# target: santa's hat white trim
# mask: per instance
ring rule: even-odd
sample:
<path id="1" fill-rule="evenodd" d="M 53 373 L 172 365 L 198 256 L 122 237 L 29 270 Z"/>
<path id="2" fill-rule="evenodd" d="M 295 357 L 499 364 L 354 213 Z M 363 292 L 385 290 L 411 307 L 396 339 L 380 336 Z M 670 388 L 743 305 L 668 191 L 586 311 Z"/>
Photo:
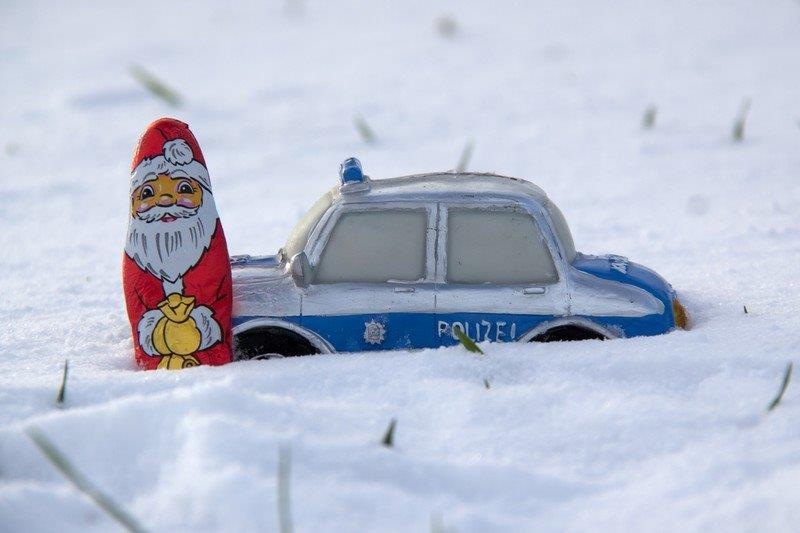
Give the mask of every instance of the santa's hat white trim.
<path id="1" fill-rule="evenodd" d="M 164 142 L 163 154 L 152 158 L 143 159 L 131 173 L 131 192 L 147 181 L 154 179 L 160 174 L 178 175 L 182 173 L 198 181 L 202 187 L 211 192 L 210 179 L 205 166 L 193 158 L 192 150 L 182 138 Z"/>

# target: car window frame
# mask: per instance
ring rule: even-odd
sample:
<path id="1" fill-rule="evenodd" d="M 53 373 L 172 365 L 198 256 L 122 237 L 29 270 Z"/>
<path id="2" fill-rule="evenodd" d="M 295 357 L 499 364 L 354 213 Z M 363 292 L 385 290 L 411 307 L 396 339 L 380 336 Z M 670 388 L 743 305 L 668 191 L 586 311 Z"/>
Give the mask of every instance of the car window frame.
<path id="1" fill-rule="evenodd" d="M 325 248 L 341 216 L 347 213 L 363 211 L 416 210 L 426 210 L 427 218 L 425 237 L 425 269 L 423 278 L 415 280 L 388 280 L 384 282 L 346 281 L 323 283 L 311 282 L 315 285 L 359 284 L 374 286 L 379 285 L 405 285 L 434 284 L 436 268 L 436 232 L 438 213 L 438 207 L 435 202 L 417 201 L 392 201 L 388 202 L 351 202 L 335 205 L 329 212 L 325 218 L 318 226 L 318 231 L 309 238 L 306 250 L 312 269 L 316 269 L 320 261 Z"/>
<path id="2" fill-rule="evenodd" d="M 482 202 L 470 201 L 444 201 L 439 203 L 437 224 L 436 263 L 436 283 L 450 287 L 473 288 L 502 287 L 531 287 L 535 286 L 550 287 L 564 284 L 567 278 L 560 244 L 555 236 L 549 218 L 545 215 L 540 207 L 536 208 L 513 200 L 497 199 L 490 199 Z M 509 210 L 519 212 L 531 217 L 543 237 L 555 269 L 558 278 L 550 283 L 539 283 L 535 282 L 521 283 L 454 283 L 447 280 L 448 213 L 450 209 L 471 209 L 491 211 L 498 211 Z"/>

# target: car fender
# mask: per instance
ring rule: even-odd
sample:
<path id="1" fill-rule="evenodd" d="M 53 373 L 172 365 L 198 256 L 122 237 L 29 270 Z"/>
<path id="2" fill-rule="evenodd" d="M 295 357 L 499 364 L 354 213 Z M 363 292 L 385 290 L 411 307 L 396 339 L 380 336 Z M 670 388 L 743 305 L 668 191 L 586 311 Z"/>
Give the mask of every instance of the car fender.
<path id="1" fill-rule="evenodd" d="M 573 269 L 571 273 L 570 286 L 569 311 L 571 315 L 627 317 L 640 317 L 650 315 L 662 315 L 665 310 L 664 302 L 647 290 L 622 280 L 605 279 L 596 275 Z"/>

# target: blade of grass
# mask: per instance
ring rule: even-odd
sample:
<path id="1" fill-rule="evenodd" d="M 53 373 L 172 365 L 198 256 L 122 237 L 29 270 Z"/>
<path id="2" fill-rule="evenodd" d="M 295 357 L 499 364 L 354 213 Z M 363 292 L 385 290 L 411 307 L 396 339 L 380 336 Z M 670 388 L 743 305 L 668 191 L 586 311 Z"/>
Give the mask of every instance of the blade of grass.
<path id="1" fill-rule="evenodd" d="M 11 142 L 7 142 L 4 149 L 6 154 L 7 155 L 12 156 L 16 154 L 19 150 L 19 146 L 17 143 Z"/>
<path id="2" fill-rule="evenodd" d="M 62 407 L 64 403 L 65 397 L 66 386 L 68 374 L 68 360 L 65 359 L 61 383 L 57 396 L 56 401 L 56 407 Z"/>
<path id="3" fill-rule="evenodd" d="M 734 124 L 732 135 L 733 142 L 740 142 L 744 140 L 745 125 L 752 101 L 748 98 L 743 101 L 739 114 Z"/>
<path id="4" fill-rule="evenodd" d="M 484 381 L 484 383 L 485 389 L 489 390 L 491 386 L 489 380 L 485 378 L 483 381 Z"/>
<path id="5" fill-rule="evenodd" d="M 657 113 L 657 107 L 654 105 L 649 105 L 646 109 L 643 115 L 642 122 L 642 129 L 652 129 L 655 125 Z"/>
<path id="6" fill-rule="evenodd" d="M 28 429 L 26 432 L 46 458 L 79 490 L 88 496 L 102 509 L 128 531 L 136 533 L 145 531 L 134 518 L 110 497 L 104 494 L 79 472 L 75 468 L 69 461 L 44 434 L 35 429 Z"/>
<path id="7" fill-rule="evenodd" d="M 483 355 L 484 353 L 476 343 L 471 339 L 462 331 L 460 327 L 456 326 L 453 327 L 453 331 L 459 341 L 469 352 L 476 353 Z"/>
<path id="8" fill-rule="evenodd" d="M 155 96 L 173 107 L 178 107 L 182 104 L 182 99 L 177 92 L 170 88 L 152 74 L 139 65 L 134 64 L 130 66 L 129 71 L 133 78 L 137 80 L 142 86 Z"/>
<path id="9" fill-rule="evenodd" d="M 456 36 L 459 30 L 457 20 L 451 15 L 440 15 L 435 22 L 435 26 L 437 31 L 440 36 L 447 39 L 451 39 Z"/>
<path id="10" fill-rule="evenodd" d="M 284 13 L 287 17 L 292 18 L 298 18 L 302 16 L 304 11 L 304 4 L 303 0 L 286 0 L 284 4 Z"/>
<path id="11" fill-rule="evenodd" d="M 389 448 L 392 448 L 394 444 L 394 436 L 396 425 L 396 419 L 392 418 L 381 442 L 382 445 Z"/>
<path id="12" fill-rule="evenodd" d="M 430 518 L 430 533 L 445 533 L 444 521 L 441 512 L 432 512 Z"/>
<path id="13" fill-rule="evenodd" d="M 461 173 L 466 171 L 470 161 L 474 146 L 474 142 L 470 140 L 465 145 L 463 149 L 457 164 L 454 171 Z"/>
<path id="14" fill-rule="evenodd" d="M 789 384 L 793 370 L 793 363 L 789 362 L 786 369 L 780 389 L 775 397 L 769 405 L 766 412 L 770 412 L 776 408 L 780 403 Z"/>
<path id="15" fill-rule="evenodd" d="M 293 529 L 293 522 L 291 513 L 290 490 L 291 458 L 291 449 L 287 446 L 279 447 L 277 485 L 278 495 L 278 506 L 279 528 L 280 533 L 292 533 Z"/>
<path id="16" fill-rule="evenodd" d="M 377 138 L 374 132 L 370 127 L 364 118 L 360 115 L 356 115 L 353 120 L 356 129 L 364 142 L 368 144 L 374 144 Z"/>

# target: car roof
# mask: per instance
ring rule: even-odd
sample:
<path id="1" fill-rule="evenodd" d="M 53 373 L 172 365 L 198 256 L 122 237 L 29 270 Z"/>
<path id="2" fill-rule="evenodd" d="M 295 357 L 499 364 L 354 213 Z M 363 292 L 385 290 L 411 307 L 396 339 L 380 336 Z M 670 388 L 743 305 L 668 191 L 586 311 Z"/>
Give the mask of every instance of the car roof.
<path id="1" fill-rule="evenodd" d="M 441 172 L 371 180 L 363 184 L 345 185 L 337 189 L 343 202 L 383 201 L 422 200 L 434 198 L 439 199 L 450 196 L 465 196 L 473 198 L 477 195 L 486 196 L 519 197 L 532 198 L 545 206 L 549 201 L 544 191 L 534 184 L 523 179 L 504 176 L 490 173 L 452 172 Z"/>
<path id="2" fill-rule="evenodd" d="M 571 235 L 562 214 L 540 187 L 526 180 L 489 173 L 459 172 L 451 171 L 412 175 L 381 179 L 363 179 L 334 187 L 324 194 L 300 220 L 290 234 L 282 250 L 290 257 L 303 250 L 311 233 L 321 218 L 335 206 L 362 203 L 374 203 L 380 205 L 392 202 L 432 202 L 464 199 L 472 203 L 483 198 L 510 199 L 522 204 L 534 203 L 551 212 L 558 219 L 557 231 L 566 236 L 571 244 Z"/>

